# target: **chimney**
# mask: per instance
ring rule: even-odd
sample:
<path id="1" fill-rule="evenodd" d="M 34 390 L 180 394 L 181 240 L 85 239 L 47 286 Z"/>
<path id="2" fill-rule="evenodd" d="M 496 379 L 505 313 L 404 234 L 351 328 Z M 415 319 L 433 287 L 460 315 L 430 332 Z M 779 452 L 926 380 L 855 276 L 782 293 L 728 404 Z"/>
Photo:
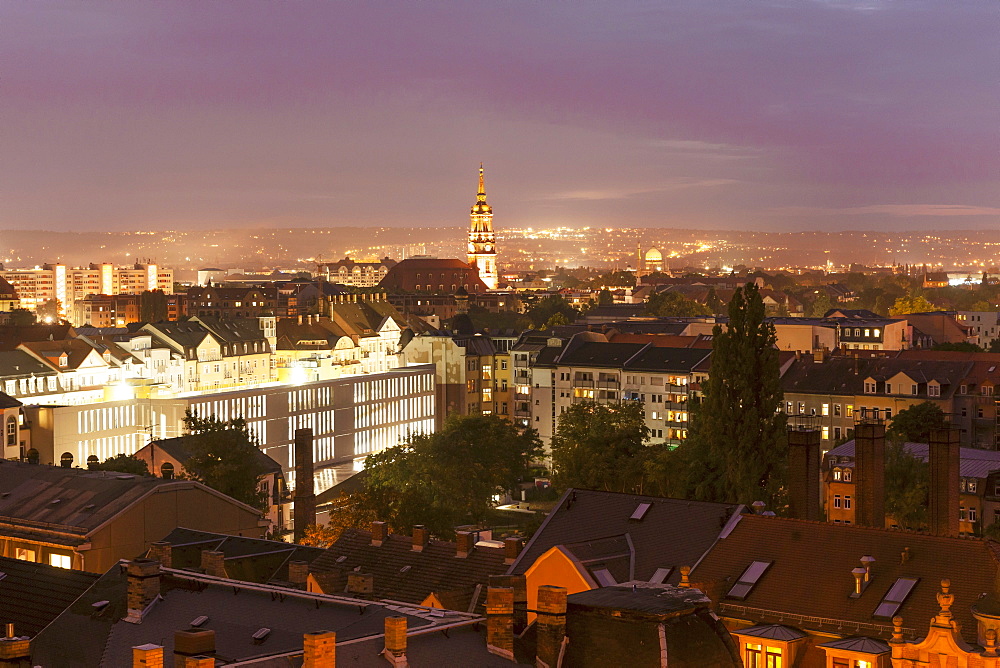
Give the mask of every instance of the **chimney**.
<path id="1" fill-rule="evenodd" d="M 201 560 L 200 565 L 205 574 L 216 577 L 224 578 L 228 578 L 224 562 L 225 556 L 222 551 L 201 550 Z"/>
<path id="2" fill-rule="evenodd" d="M 296 429 L 294 435 L 296 484 L 293 496 L 293 527 L 294 541 L 299 543 L 304 537 L 307 526 L 316 524 L 316 512 L 313 474 L 314 470 L 313 461 L 313 433 L 311 428 Z"/>
<path id="3" fill-rule="evenodd" d="M 163 660 L 164 648 L 159 645 L 149 643 L 142 645 L 132 647 L 132 668 L 163 668 Z"/>
<path id="4" fill-rule="evenodd" d="M 347 577 L 347 591 L 352 597 L 368 599 L 372 598 L 373 592 L 374 578 L 373 574 L 350 572 Z"/>
<path id="5" fill-rule="evenodd" d="M 188 629 L 174 632 L 174 668 L 205 665 L 214 666 L 214 659 L 209 658 L 215 656 L 215 631 L 207 629 Z M 213 663 L 202 660 L 206 658 Z"/>
<path id="6" fill-rule="evenodd" d="M 518 636 L 528 625 L 528 604 L 526 575 L 489 575 L 489 586 L 496 588 L 509 588 L 513 590 L 513 633 Z"/>
<path id="7" fill-rule="evenodd" d="M 873 575 L 872 570 L 872 564 L 876 561 L 875 558 L 869 555 L 865 555 L 860 560 L 863 568 L 865 569 L 865 575 L 864 579 L 866 584 L 870 582 Z"/>
<path id="8" fill-rule="evenodd" d="M 765 502 L 759 500 L 752 502 L 751 507 L 754 514 L 761 515 L 763 512 L 766 506 Z"/>
<path id="9" fill-rule="evenodd" d="M 487 650 L 491 653 L 513 661 L 514 657 L 513 631 L 514 589 L 507 587 L 494 587 L 490 586 L 487 591 L 486 613 L 487 617 Z"/>
<path id="10" fill-rule="evenodd" d="M 141 623 L 144 611 L 160 596 L 160 563 L 149 559 L 137 559 L 127 563 L 126 569 L 127 577 L 127 613 L 126 620 L 132 623 Z"/>
<path id="11" fill-rule="evenodd" d="M 883 424 L 871 423 L 858 423 L 855 430 L 855 465 L 854 469 L 855 525 L 880 528 L 885 528 L 885 428 Z"/>
<path id="12" fill-rule="evenodd" d="M 504 554 L 505 558 L 504 562 L 507 566 L 513 564 L 516 560 L 522 548 L 522 539 L 519 537 L 509 537 L 504 539 Z"/>
<path id="13" fill-rule="evenodd" d="M 429 539 L 429 533 L 424 525 L 414 525 L 412 533 L 412 550 L 415 551 L 422 552 L 424 548 L 427 544 Z"/>
<path id="14" fill-rule="evenodd" d="M 455 556 L 458 558 L 467 558 L 472 551 L 475 544 L 475 534 L 467 531 L 458 531 L 456 534 L 456 552 Z"/>
<path id="15" fill-rule="evenodd" d="M 820 521 L 820 449 L 821 435 L 820 431 L 813 429 L 804 430 L 790 429 L 788 433 L 788 480 L 789 488 L 788 499 L 790 516 L 794 518 L 813 521 Z"/>
<path id="16" fill-rule="evenodd" d="M 298 325 L 302 325 L 303 323 L 303 318 L 301 314 L 299 314 L 297 319 L 297 323 Z"/>
<path id="17" fill-rule="evenodd" d="M 336 633 L 332 631 L 317 631 L 303 634 L 303 668 L 335 668 L 336 642 Z"/>
<path id="18" fill-rule="evenodd" d="M 301 588 L 305 588 L 307 582 L 309 570 L 309 563 L 305 561 L 290 561 L 288 565 L 288 582 L 298 586 Z"/>
<path id="19" fill-rule="evenodd" d="M 407 638 L 407 618 L 403 616 L 387 616 L 384 621 L 385 646 L 383 655 L 391 665 L 405 668 L 408 664 L 406 656 Z"/>
<path id="20" fill-rule="evenodd" d="M 371 524 L 371 545 L 376 547 L 381 546 L 388 536 L 388 524 L 383 521 L 373 521 Z"/>
<path id="21" fill-rule="evenodd" d="M 959 517 L 960 499 L 959 495 L 960 473 L 960 460 L 959 431 L 955 429 L 934 429 L 930 431 L 929 444 L 929 527 L 932 535 L 957 537 L 959 533 Z"/>
<path id="22" fill-rule="evenodd" d="M 5 637 L 0 637 L 0 666 L 28 666 L 33 665 L 30 661 L 30 638 L 27 636 L 19 637 L 14 635 L 14 624 L 7 622 Z"/>
<path id="23" fill-rule="evenodd" d="M 172 548 L 171 543 L 164 541 L 158 541 L 151 543 L 147 558 L 160 562 L 161 566 L 165 568 L 172 568 Z"/>
<path id="24" fill-rule="evenodd" d="M 825 355 L 826 351 L 825 348 L 816 348 L 813 352 L 814 363 L 823 363 L 825 360 Z"/>
<path id="25" fill-rule="evenodd" d="M 567 601 L 567 590 L 562 587 L 543 585 L 538 588 L 537 615 L 537 640 L 536 661 L 537 665 L 554 667 L 558 665 L 560 653 L 565 636 Z"/>
<path id="26" fill-rule="evenodd" d="M 900 564 L 904 564 L 908 562 L 910 558 L 910 547 L 904 547 L 900 555 Z"/>
<path id="27" fill-rule="evenodd" d="M 852 569 L 852 574 L 854 578 L 854 585 L 853 596 L 856 597 L 860 596 L 864 589 L 865 585 L 864 579 L 866 574 L 865 568 L 860 567 Z"/>

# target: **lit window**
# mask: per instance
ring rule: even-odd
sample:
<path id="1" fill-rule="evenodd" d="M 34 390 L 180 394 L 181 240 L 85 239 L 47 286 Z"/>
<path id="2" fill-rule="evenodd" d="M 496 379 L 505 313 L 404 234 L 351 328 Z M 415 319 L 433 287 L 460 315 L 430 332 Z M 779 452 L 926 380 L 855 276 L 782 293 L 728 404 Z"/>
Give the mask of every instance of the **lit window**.
<path id="1" fill-rule="evenodd" d="M 733 587 L 727 592 L 728 597 L 744 600 L 749 594 L 762 576 L 769 568 L 772 562 L 754 561 L 744 572 Z"/>
<path id="2" fill-rule="evenodd" d="M 829 416 L 829 404 L 825 403 L 823 403 L 821 409 L 821 414 L 824 416 Z"/>
<path id="3" fill-rule="evenodd" d="M 822 439 L 824 440 L 828 440 L 830 436 L 829 432 L 829 428 L 828 426 L 824 426 L 820 429 L 822 429 Z"/>
<path id="4" fill-rule="evenodd" d="M 35 551 L 30 549 L 24 548 L 16 548 L 15 553 L 15 558 L 19 560 L 27 561 L 31 562 L 35 562 L 36 556 Z"/>
<path id="5" fill-rule="evenodd" d="M 852 417 L 853 415 L 854 409 L 853 405 L 849 404 L 847 404 L 845 408 L 846 410 L 846 414 L 845 412 L 846 417 Z"/>
<path id="6" fill-rule="evenodd" d="M 51 566 L 67 569 L 71 569 L 71 557 L 67 555 L 54 554 L 50 554 L 49 562 Z"/>

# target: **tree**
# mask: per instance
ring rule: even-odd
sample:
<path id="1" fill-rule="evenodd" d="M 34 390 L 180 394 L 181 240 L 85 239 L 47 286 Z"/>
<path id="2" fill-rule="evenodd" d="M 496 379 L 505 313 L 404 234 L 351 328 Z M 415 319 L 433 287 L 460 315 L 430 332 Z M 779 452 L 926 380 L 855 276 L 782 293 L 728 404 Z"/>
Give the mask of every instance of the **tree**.
<path id="1" fill-rule="evenodd" d="M 528 310 L 527 315 L 535 329 L 545 327 L 552 317 L 557 314 L 561 314 L 566 319 L 567 323 L 572 322 L 580 314 L 572 306 L 558 295 L 552 295 L 538 301 Z"/>
<path id="2" fill-rule="evenodd" d="M 167 298 L 165 294 L 162 290 L 157 289 L 152 291 L 143 291 L 139 297 L 139 317 L 141 322 L 160 322 L 166 320 L 168 316 L 167 303 Z"/>
<path id="3" fill-rule="evenodd" d="M 612 294 L 609 290 L 605 289 L 601 289 L 598 294 L 597 304 L 601 306 L 610 305 L 614 303 L 614 298 Z"/>
<path id="4" fill-rule="evenodd" d="M 886 434 L 887 439 L 900 442 L 911 442 L 928 443 L 931 429 L 943 429 L 948 427 L 948 421 L 944 412 L 937 404 L 928 401 L 924 401 L 899 411 L 892 420 Z"/>
<path id="5" fill-rule="evenodd" d="M 149 476 L 150 474 L 148 467 L 145 461 L 137 458 L 132 455 L 120 454 L 107 459 L 96 466 L 96 470 L 110 471 L 136 475 L 141 476 Z"/>
<path id="6" fill-rule="evenodd" d="M 263 511 L 267 510 L 267 499 L 259 488 L 259 478 L 266 470 L 260 459 L 257 439 L 250 431 L 244 418 L 240 417 L 225 421 L 219 419 L 214 415 L 204 418 L 193 414 L 189 408 L 185 414 L 184 423 L 188 437 L 183 445 L 191 456 L 183 465 L 189 477 L 246 504 Z"/>
<path id="7" fill-rule="evenodd" d="M 562 313 L 554 313 L 544 325 L 544 329 L 550 329 L 571 324 L 570 320 Z"/>
<path id="8" fill-rule="evenodd" d="M 371 523 L 379 518 L 365 497 L 365 493 L 361 491 L 350 494 L 342 493 L 332 502 L 328 524 L 322 525 L 309 525 L 306 529 L 304 538 L 299 542 L 304 545 L 308 545 L 320 547 L 329 547 L 348 529 L 358 529 L 370 527 Z"/>
<path id="9" fill-rule="evenodd" d="M 373 512 L 374 516 L 389 522 L 393 528 L 407 529 L 414 524 L 425 524 L 438 535 L 450 533 L 456 524 L 483 521 L 499 496 L 511 489 L 528 473 L 530 464 L 542 456 L 543 449 L 534 429 L 523 429 L 495 415 L 451 416 L 440 430 L 432 434 L 414 434 L 407 442 L 368 456 L 365 464 L 367 479 L 364 492 L 355 501 L 360 505 L 355 511 Z"/>
<path id="10" fill-rule="evenodd" d="M 783 398 L 779 377 L 778 353 L 774 326 L 765 320 L 765 308 L 758 287 L 751 282 L 736 291 L 729 305 L 729 320 L 726 330 L 717 324 L 713 331 L 713 349 L 709 377 L 703 385 L 704 400 L 694 407 L 688 441 L 682 446 L 689 464 L 687 483 L 697 499 L 748 503 L 761 499 L 774 509 L 785 479 L 787 445 L 784 414 L 778 410 Z"/>
<path id="11" fill-rule="evenodd" d="M 586 402 L 573 405 L 560 415 L 556 431 L 551 440 L 553 484 L 562 489 L 573 487 L 625 492 L 641 491 L 649 451 L 645 445 L 649 432 L 644 420 L 644 406 L 641 402 L 627 401 L 621 403 L 605 404 Z"/>
<path id="12" fill-rule="evenodd" d="M 706 300 L 706 307 L 711 314 L 720 314 L 724 312 L 726 305 L 718 295 L 714 286 L 709 289 Z"/>
<path id="13" fill-rule="evenodd" d="M 35 312 L 36 317 L 39 322 L 49 323 L 58 322 L 61 318 L 60 314 L 62 306 L 60 300 L 56 299 L 50 299 L 43 302 L 36 307 Z"/>
<path id="14" fill-rule="evenodd" d="M 813 302 L 811 308 L 811 315 L 814 317 L 822 317 L 834 307 L 828 294 L 824 291 L 819 293 L 819 294 Z"/>
<path id="15" fill-rule="evenodd" d="M 893 305 L 889 310 L 889 316 L 895 316 L 904 315 L 914 313 L 922 313 L 935 311 L 937 308 L 922 295 L 918 294 L 916 295 L 905 295 L 896 299 Z"/>
<path id="16" fill-rule="evenodd" d="M 927 463 L 907 452 L 901 441 L 890 441 L 886 444 L 885 455 L 885 512 L 892 517 L 902 529 L 919 529 L 925 525 L 927 517 L 929 467 Z"/>
<path id="17" fill-rule="evenodd" d="M 21 327 L 29 326 L 35 324 L 35 314 L 26 309 L 18 308 L 11 311 L 10 320 L 10 324 L 14 326 Z"/>
<path id="18" fill-rule="evenodd" d="M 686 298 L 683 294 L 673 291 L 664 291 L 652 294 L 646 303 L 645 313 L 652 316 L 663 317 L 687 317 L 711 315 L 710 310 L 704 305 L 691 299 Z"/>

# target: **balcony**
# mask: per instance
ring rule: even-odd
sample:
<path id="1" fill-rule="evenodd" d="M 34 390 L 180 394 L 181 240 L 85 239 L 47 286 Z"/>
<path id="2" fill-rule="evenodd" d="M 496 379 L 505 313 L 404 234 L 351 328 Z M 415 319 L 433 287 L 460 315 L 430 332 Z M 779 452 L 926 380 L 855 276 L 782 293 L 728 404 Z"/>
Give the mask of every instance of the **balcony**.
<path id="1" fill-rule="evenodd" d="M 574 379 L 571 384 L 575 387 L 586 388 L 595 388 L 595 381 L 591 379 L 589 380 L 578 379 Z"/>
<path id="2" fill-rule="evenodd" d="M 620 382 L 615 379 L 602 379 L 598 381 L 597 387 L 605 389 L 618 389 L 620 386 Z"/>

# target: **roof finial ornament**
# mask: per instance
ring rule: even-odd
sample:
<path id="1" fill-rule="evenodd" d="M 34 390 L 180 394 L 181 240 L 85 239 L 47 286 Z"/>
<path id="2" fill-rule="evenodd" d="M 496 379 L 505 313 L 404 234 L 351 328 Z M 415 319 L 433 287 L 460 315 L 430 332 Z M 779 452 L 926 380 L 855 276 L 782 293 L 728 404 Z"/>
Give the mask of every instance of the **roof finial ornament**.
<path id="1" fill-rule="evenodd" d="M 484 179 L 484 171 L 483 164 L 481 161 L 479 171 L 479 185 L 477 197 L 478 201 L 485 201 L 486 196 L 485 192 Z"/>
<path id="2" fill-rule="evenodd" d="M 893 629 L 891 643 L 894 644 L 900 644 L 904 643 L 903 626 L 903 618 L 898 615 L 892 618 Z"/>
<path id="3" fill-rule="evenodd" d="M 943 579 L 941 582 L 941 591 L 935 595 L 940 606 L 940 610 L 935 620 L 940 624 L 948 625 L 953 615 L 950 609 L 954 601 L 954 595 L 950 593 L 950 579 Z"/>

